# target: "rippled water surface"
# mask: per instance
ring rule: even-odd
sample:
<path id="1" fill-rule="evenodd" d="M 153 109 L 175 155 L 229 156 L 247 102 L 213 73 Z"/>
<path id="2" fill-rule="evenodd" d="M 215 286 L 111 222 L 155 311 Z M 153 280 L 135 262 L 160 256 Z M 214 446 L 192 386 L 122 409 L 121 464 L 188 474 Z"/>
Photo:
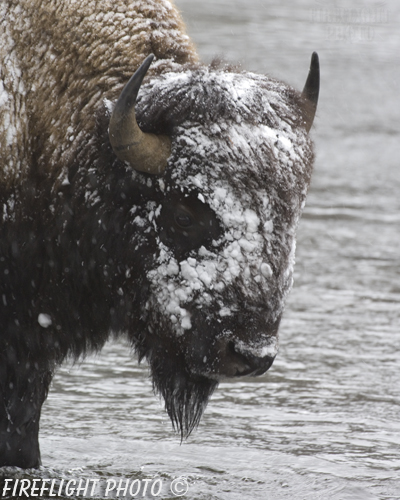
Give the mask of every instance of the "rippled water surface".
<path id="1" fill-rule="evenodd" d="M 400 41 L 400 4 L 395 0 L 377 3 L 370 1 L 338 2 L 299 0 L 280 1 L 252 0 L 177 0 L 190 32 L 206 62 L 221 54 L 231 61 L 240 61 L 246 69 L 269 73 L 302 89 L 313 49 L 318 51 L 321 62 L 321 96 L 314 134 L 317 155 L 314 178 L 299 232 L 295 283 L 280 330 L 281 348 L 273 367 L 263 377 L 223 382 L 212 399 L 198 430 L 182 446 L 151 387 L 146 366 L 139 366 L 124 343 L 109 343 L 101 354 L 75 366 L 60 368 L 42 415 L 41 444 L 44 467 L 38 474 L 43 477 L 120 478 L 141 479 L 159 477 L 166 481 L 184 475 L 190 487 L 184 498 L 196 500 L 289 499 L 400 499 Z"/>

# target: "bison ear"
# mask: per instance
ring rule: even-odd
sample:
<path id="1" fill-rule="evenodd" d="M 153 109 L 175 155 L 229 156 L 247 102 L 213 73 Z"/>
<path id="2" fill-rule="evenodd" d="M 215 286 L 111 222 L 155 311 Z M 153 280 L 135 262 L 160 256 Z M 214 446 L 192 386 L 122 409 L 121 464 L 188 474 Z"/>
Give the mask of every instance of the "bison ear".
<path id="1" fill-rule="evenodd" d="M 163 174 L 169 157 L 171 153 L 171 139 L 167 136 L 157 135 L 150 133 L 143 133 L 137 123 L 135 115 L 135 106 L 136 100 L 141 84 L 155 55 L 149 55 L 133 75 L 121 93 L 118 99 L 110 119 L 109 130 L 109 137 L 112 148 L 117 157 L 123 161 L 127 161 L 135 170 L 151 174 Z"/>
<path id="2" fill-rule="evenodd" d="M 320 82 L 320 71 L 319 58 L 317 53 L 313 52 L 311 59 L 310 69 L 308 75 L 302 94 L 304 98 L 306 103 L 305 108 L 305 125 L 307 132 L 311 129 L 316 112 L 319 94 Z"/>

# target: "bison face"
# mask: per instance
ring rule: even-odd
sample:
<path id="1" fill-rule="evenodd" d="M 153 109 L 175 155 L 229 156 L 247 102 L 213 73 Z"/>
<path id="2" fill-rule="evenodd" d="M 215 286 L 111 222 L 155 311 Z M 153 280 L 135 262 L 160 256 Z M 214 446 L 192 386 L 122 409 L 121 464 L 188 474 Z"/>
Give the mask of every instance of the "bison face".
<path id="1" fill-rule="evenodd" d="M 152 146 L 162 153 L 168 141 L 168 160 L 157 157 L 156 167 L 147 165 L 143 170 L 164 175 L 158 180 L 163 199 L 155 211 L 156 216 L 152 222 L 155 228 L 157 254 L 146 272 L 148 295 L 142 311 L 147 331 L 145 345 L 155 385 L 165 399 L 168 412 L 183 434 L 188 434 L 197 423 L 209 396 L 222 377 L 263 374 L 271 365 L 278 350 L 277 332 L 287 294 L 292 284 L 295 244 L 295 232 L 310 180 L 313 148 L 307 134 L 309 109 L 297 93 L 283 84 L 261 76 L 195 66 L 180 72 L 158 76 L 143 86 L 136 107 L 138 121 L 144 130 L 164 133 L 160 146 L 155 145 L 151 136 Z M 138 170 L 139 156 L 121 157 Z M 128 150 L 132 141 L 125 144 L 113 147 Z M 166 160 L 166 167 L 158 168 Z"/>
<path id="2" fill-rule="evenodd" d="M 172 176 L 167 175 L 166 194 L 157 218 L 160 251 L 156 267 L 148 271 L 151 293 L 147 307 L 152 316 L 151 324 L 162 325 L 163 335 L 172 336 L 183 355 L 187 369 L 191 373 L 218 380 L 222 377 L 262 373 L 270 367 L 277 351 L 277 331 L 285 296 L 291 284 L 293 240 L 283 236 L 285 246 L 275 255 L 273 246 L 277 244 L 279 228 L 274 232 L 274 217 L 266 188 L 254 190 L 247 181 L 241 186 L 239 163 L 233 167 L 237 178 L 230 178 L 229 169 L 220 168 L 219 179 L 213 178 L 217 171 L 215 162 L 210 169 L 203 168 L 192 176 L 187 167 L 184 182 L 180 183 L 175 169 Z M 181 194 L 176 193 L 176 185 L 181 185 Z M 192 161 L 197 147 L 188 156 Z M 180 150 L 180 161 L 184 153 Z"/>
<path id="3" fill-rule="evenodd" d="M 271 365 L 277 349 L 276 335 L 279 319 L 268 325 L 268 302 L 265 296 L 264 281 L 272 272 L 269 265 L 262 262 L 253 277 L 243 254 L 252 249 L 251 239 L 255 239 L 254 233 L 258 230 L 257 217 L 249 208 L 246 213 L 247 221 L 244 228 L 248 240 L 234 238 L 217 214 L 222 209 L 215 211 L 203 201 L 204 197 L 199 191 L 187 195 L 175 193 L 167 197 L 162 206 L 158 222 L 162 249 L 161 266 L 149 272 L 150 279 L 156 282 L 155 296 L 158 300 L 165 296 L 164 301 L 156 305 L 157 310 L 161 306 L 172 323 L 175 336 L 182 337 L 180 344 L 190 371 L 217 380 L 222 377 L 264 373 Z M 254 296 L 248 297 L 246 291 L 254 277 L 256 284 Z M 239 229 L 239 219 L 236 213 L 235 228 L 237 238 Z M 227 192 L 218 190 L 216 194 L 223 195 Z M 246 344 L 252 341 L 251 348 Z"/>

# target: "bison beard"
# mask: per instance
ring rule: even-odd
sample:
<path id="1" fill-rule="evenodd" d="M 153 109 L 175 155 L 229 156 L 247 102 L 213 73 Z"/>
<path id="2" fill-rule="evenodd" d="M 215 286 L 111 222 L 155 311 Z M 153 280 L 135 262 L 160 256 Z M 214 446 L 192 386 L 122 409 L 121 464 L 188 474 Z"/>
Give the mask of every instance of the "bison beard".
<path id="1" fill-rule="evenodd" d="M 189 373 L 184 367 L 185 363 L 177 357 L 169 357 L 166 363 L 166 357 L 165 352 L 153 352 L 151 356 L 150 363 L 153 386 L 156 392 L 162 396 L 165 402 L 165 407 L 174 427 L 181 435 L 181 439 L 187 438 L 199 423 L 203 413 L 212 394 L 218 385 L 217 381 Z"/>

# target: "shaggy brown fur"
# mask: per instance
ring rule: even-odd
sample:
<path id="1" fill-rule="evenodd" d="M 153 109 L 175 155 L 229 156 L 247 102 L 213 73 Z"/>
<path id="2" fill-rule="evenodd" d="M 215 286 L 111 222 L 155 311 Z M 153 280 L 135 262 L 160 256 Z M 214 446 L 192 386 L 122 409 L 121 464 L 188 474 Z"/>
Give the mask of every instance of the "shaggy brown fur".
<path id="1" fill-rule="evenodd" d="M 74 2 L 67 0 L 2 0 L 0 10 L 0 186 L 14 187 L 30 175 L 52 176 L 62 182 L 65 172 L 59 171 L 62 161 L 74 154 L 74 146 L 93 129 L 95 113 L 105 98 L 114 99 L 148 53 L 154 53 L 159 62 L 151 67 L 150 73 L 160 71 L 162 67 L 198 61 L 198 57 L 177 10 L 169 1 L 93 0 Z M 81 137 L 73 136 L 78 125 Z"/>

